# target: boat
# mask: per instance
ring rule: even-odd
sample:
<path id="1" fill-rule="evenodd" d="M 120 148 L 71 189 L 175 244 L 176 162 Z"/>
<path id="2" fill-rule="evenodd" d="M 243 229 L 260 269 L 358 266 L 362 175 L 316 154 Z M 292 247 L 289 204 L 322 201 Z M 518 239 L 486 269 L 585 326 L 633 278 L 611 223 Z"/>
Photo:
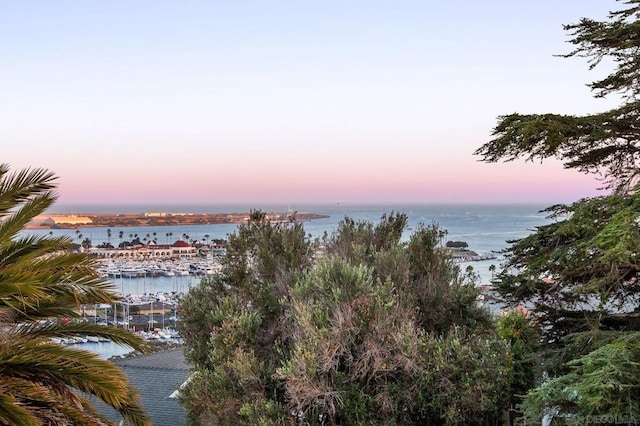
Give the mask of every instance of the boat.
<path id="1" fill-rule="evenodd" d="M 174 271 L 168 268 L 161 268 L 160 271 L 160 276 L 171 277 L 176 275 Z"/>
<path id="2" fill-rule="evenodd" d="M 147 340 L 157 340 L 161 339 L 161 337 L 158 333 L 154 332 L 148 332 L 143 334 L 143 338 Z"/>
<path id="3" fill-rule="evenodd" d="M 118 269 L 114 268 L 110 268 L 106 270 L 107 277 L 112 278 L 120 278 L 121 276 L 121 271 Z"/>
<path id="4" fill-rule="evenodd" d="M 146 276 L 146 271 L 142 268 L 124 268 L 120 270 L 121 276 L 124 278 L 131 278 L 142 277 Z"/>
<path id="5" fill-rule="evenodd" d="M 186 276 L 190 275 L 189 272 L 189 270 L 183 267 L 177 267 L 173 269 L 174 274 L 177 276 Z"/>

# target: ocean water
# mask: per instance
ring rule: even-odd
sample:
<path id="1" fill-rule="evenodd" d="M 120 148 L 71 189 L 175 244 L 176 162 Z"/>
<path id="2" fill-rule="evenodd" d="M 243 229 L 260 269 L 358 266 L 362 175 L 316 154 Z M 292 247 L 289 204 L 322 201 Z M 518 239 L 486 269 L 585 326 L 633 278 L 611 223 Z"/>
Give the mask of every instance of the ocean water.
<path id="1" fill-rule="evenodd" d="M 271 212 L 297 211 L 321 214 L 328 217 L 304 222 L 305 231 L 313 237 L 321 237 L 325 232 L 329 234 L 335 231 L 339 222 L 346 217 L 359 221 L 378 222 L 383 214 L 398 212 L 407 214 L 409 225 L 404 237 L 408 237 L 420 224 L 429 225 L 434 223 L 447 232 L 446 241 L 466 241 L 470 249 L 481 254 L 497 254 L 498 259 L 462 263 L 463 269 L 471 265 L 479 275 L 481 283 L 487 283 L 491 278 L 489 267 L 494 264 L 498 270 L 502 259 L 498 253 L 509 246 L 508 241 L 525 237 L 538 227 L 551 221 L 540 211 L 548 206 L 537 204 L 436 204 L 418 205 L 404 204 L 370 205 L 342 204 L 273 205 L 58 205 L 51 209 L 50 213 L 135 213 L 152 212 L 219 213 L 246 212 L 255 209 Z M 122 240 L 129 240 L 136 235 L 141 239 L 155 237 L 159 243 L 171 243 L 185 235 L 192 239 L 203 240 L 207 234 L 210 238 L 225 238 L 236 230 L 236 224 L 217 224 L 213 225 L 199 225 L 140 227 L 111 227 L 111 243 L 116 245 L 120 242 L 119 233 L 123 234 Z M 120 294 L 139 294 L 160 292 L 183 292 L 200 280 L 197 276 L 179 277 L 135 278 L 117 278 L 111 279 Z M 94 246 L 107 241 L 107 227 L 79 228 L 83 238 L 90 238 Z M 67 235 L 77 241 L 77 232 L 73 229 L 60 230 L 40 230 L 24 231 L 38 234 Z"/>
<path id="2" fill-rule="evenodd" d="M 321 237 L 325 232 L 330 234 L 336 230 L 338 223 L 346 217 L 359 221 L 378 222 L 383 215 L 395 212 L 406 213 L 408 217 L 408 228 L 404 236 L 406 240 L 419 224 L 427 225 L 438 224 L 440 228 L 447 231 L 446 241 L 466 241 L 470 249 L 482 254 L 496 254 L 498 259 L 461 263 L 462 269 L 471 265 L 480 278 L 479 284 L 488 283 L 491 277 L 490 266 L 495 265 L 498 270 L 502 260 L 499 252 L 509 246 L 508 241 L 525 237 L 538 227 L 551 221 L 540 211 L 548 206 L 535 204 L 508 204 L 394 205 L 355 205 L 343 204 L 317 205 L 150 205 L 66 205 L 55 206 L 50 213 L 133 213 L 156 212 L 211 213 L 247 212 L 254 208 L 268 212 L 278 212 L 293 211 L 323 214 L 328 217 L 304 222 L 305 231 L 313 237 Z M 210 238 L 225 238 L 237 229 L 237 225 L 229 224 L 159 227 L 111 227 L 111 243 L 116 245 L 120 242 L 119 233 L 123 234 L 123 240 L 131 240 L 130 236 L 156 238 L 159 243 L 170 243 L 184 235 L 200 240 L 207 234 Z M 135 294 L 139 295 L 161 292 L 185 292 L 201 279 L 195 276 L 171 277 L 111 278 L 115 291 L 124 295 Z M 129 353 L 132 349 L 110 342 L 84 344 L 83 348 L 93 351 L 103 358 Z M 83 239 L 89 237 L 94 246 L 108 241 L 107 227 L 79 228 Z M 39 234 L 66 235 L 79 243 L 75 229 L 60 230 L 31 230 L 23 232 Z"/>

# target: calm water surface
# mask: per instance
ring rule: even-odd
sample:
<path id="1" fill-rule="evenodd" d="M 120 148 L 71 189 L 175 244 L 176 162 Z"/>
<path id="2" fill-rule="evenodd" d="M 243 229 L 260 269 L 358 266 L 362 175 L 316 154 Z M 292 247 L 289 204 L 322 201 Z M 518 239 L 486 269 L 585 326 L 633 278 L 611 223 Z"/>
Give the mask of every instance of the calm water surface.
<path id="1" fill-rule="evenodd" d="M 531 233 L 536 227 L 550 222 L 541 211 L 546 205 L 504 205 L 354 205 L 337 204 L 333 205 L 302 205 L 298 206 L 272 205 L 187 205 L 183 206 L 159 205 L 136 206 L 132 205 L 111 206 L 101 205 L 55 206 L 50 213 L 123 213 L 168 212 L 201 213 L 247 212 L 254 208 L 269 212 L 282 212 L 290 210 L 323 214 L 326 218 L 304 222 L 305 231 L 313 237 L 321 237 L 325 232 L 329 234 L 335 231 L 339 222 L 346 217 L 359 221 L 378 222 L 383 214 L 399 212 L 408 214 L 409 226 L 404 237 L 408 237 L 420 224 L 429 225 L 436 223 L 447 232 L 446 240 L 467 242 L 470 249 L 482 254 L 496 253 L 508 247 L 508 241 L 524 237 Z M 112 227 L 110 242 L 115 245 L 120 242 L 119 233 L 123 234 L 122 240 L 129 240 L 136 234 L 141 238 L 156 238 L 159 243 L 171 243 L 184 236 L 198 240 L 218 238 L 225 239 L 238 228 L 236 224 L 218 224 L 214 225 L 191 225 L 164 227 Z M 115 289 L 122 294 L 145 294 L 161 292 L 185 292 L 199 281 L 198 277 L 191 276 L 174 277 L 112 278 Z M 95 352 L 104 358 L 129 353 L 130 349 L 111 342 L 86 343 L 81 346 Z M 492 264 L 499 268 L 501 257 L 493 260 L 463 263 L 463 267 L 471 265 L 484 283 L 490 280 L 489 268 Z M 94 246 L 108 241 L 107 228 L 80 228 L 83 238 L 90 238 Z M 61 230 L 41 230 L 24 232 L 39 234 L 66 235 L 75 240 L 77 235 L 74 229 Z"/>
<path id="2" fill-rule="evenodd" d="M 325 232 L 329 234 L 335 231 L 339 221 L 347 217 L 360 221 L 378 222 L 384 213 L 399 212 L 408 214 L 409 225 L 405 238 L 420 224 L 429 225 L 435 223 L 448 232 L 446 240 L 467 241 L 470 249 L 482 254 L 495 253 L 508 247 L 508 241 L 524 237 L 531 233 L 536 227 L 549 222 L 541 210 L 547 206 L 538 204 L 491 204 L 481 205 L 475 204 L 393 205 L 357 205 L 339 204 L 327 205 L 318 204 L 314 205 L 153 205 L 63 205 L 52 208 L 50 213 L 133 213 L 156 212 L 209 213 L 247 212 L 254 208 L 268 212 L 283 212 L 288 210 L 324 214 L 326 218 L 304 222 L 305 231 L 313 237 L 321 237 Z M 131 227 L 115 227 L 111 229 L 111 243 L 116 245 L 120 242 L 119 233 L 123 234 L 122 240 L 129 240 L 137 234 L 139 238 L 156 238 L 159 243 L 171 243 L 184 236 L 198 240 L 218 238 L 224 239 L 238 228 L 236 224 L 216 224 L 212 225 L 202 225 Z M 197 277 L 159 277 L 155 278 L 126 278 L 113 280 L 119 292 L 140 294 L 161 291 L 184 291 L 197 282 Z M 90 238 L 94 246 L 108 241 L 107 228 L 80 228 L 83 238 Z M 490 279 L 489 266 L 495 264 L 499 268 L 500 258 L 493 260 L 469 263 L 485 282 Z M 41 230 L 29 232 L 68 236 L 77 240 L 75 229 L 62 230 Z"/>

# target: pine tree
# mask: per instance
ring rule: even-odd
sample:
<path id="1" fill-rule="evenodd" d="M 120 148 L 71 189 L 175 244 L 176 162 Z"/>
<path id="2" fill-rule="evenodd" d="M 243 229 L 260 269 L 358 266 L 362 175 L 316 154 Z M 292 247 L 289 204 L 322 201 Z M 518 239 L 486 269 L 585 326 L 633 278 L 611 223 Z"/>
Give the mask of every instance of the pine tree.
<path id="1" fill-rule="evenodd" d="M 596 96 L 621 95 L 622 102 L 619 107 L 600 113 L 581 116 L 552 114 L 512 114 L 500 117 L 494 132 L 494 138 L 475 152 L 486 162 L 509 161 L 517 159 L 538 160 L 554 157 L 561 160 L 565 167 L 599 176 L 610 194 L 582 199 L 571 204 L 550 206 L 546 211 L 556 221 L 538 228 L 528 237 L 513 242 L 506 252 L 506 261 L 496 280 L 498 289 L 506 303 L 530 307 L 543 331 L 541 351 L 542 370 L 548 378 L 528 395 L 523 406 L 528 415 L 538 418 L 554 412 L 561 416 L 619 415 L 639 418 L 640 372 L 636 367 L 640 359 L 640 196 L 638 181 L 640 156 L 640 0 L 628 0 L 622 10 L 609 13 L 608 20 L 601 22 L 586 18 L 565 27 L 575 48 L 563 57 L 586 57 L 591 68 L 610 60 L 616 67 L 610 75 L 589 85 Z"/>

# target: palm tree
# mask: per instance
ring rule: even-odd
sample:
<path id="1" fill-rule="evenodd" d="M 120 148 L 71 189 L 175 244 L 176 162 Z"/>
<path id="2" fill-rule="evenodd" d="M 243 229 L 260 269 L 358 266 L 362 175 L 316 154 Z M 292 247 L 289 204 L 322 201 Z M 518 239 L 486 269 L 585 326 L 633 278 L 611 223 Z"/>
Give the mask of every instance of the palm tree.
<path id="1" fill-rule="evenodd" d="M 96 261 L 86 254 L 72 251 L 72 238 L 65 237 L 21 235 L 26 224 L 51 206 L 57 196 L 54 190 L 56 177 L 45 169 L 26 169 L 16 173 L 10 173 L 8 164 L 0 164 L 0 424 L 33 425 L 106 425 L 111 423 L 99 415 L 87 397 L 96 397 L 118 411 L 128 423 L 136 425 L 150 425 L 136 391 L 128 381 L 123 371 L 110 362 L 89 351 L 65 347 L 51 339 L 90 335 L 107 338 L 115 342 L 143 351 L 147 348 L 141 339 L 125 331 L 81 321 L 80 306 L 85 304 L 112 303 L 118 299 L 111 284 L 100 277 L 95 270 Z"/>
<path id="2" fill-rule="evenodd" d="M 491 264 L 488 269 L 491 273 L 491 282 L 495 281 L 494 280 L 494 277 L 496 269 L 496 268 L 495 264 Z"/>

